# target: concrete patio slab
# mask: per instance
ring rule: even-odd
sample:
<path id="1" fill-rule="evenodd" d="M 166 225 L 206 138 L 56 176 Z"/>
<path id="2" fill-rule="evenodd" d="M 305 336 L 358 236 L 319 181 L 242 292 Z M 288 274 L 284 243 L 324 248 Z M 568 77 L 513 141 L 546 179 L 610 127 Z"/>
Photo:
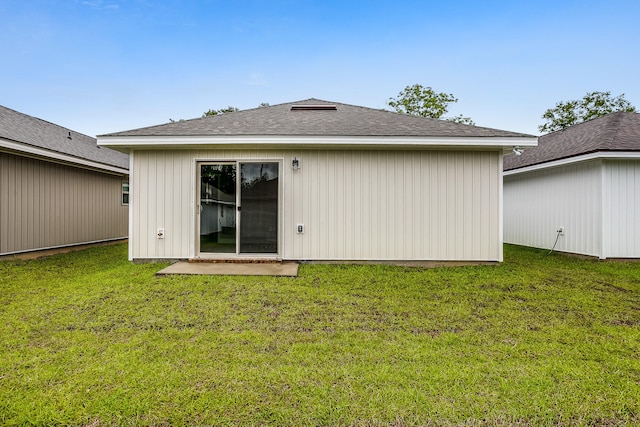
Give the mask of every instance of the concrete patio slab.
<path id="1" fill-rule="evenodd" d="M 158 275 L 169 275 L 173 274 L 184 275 L 234 275 L 257 276 L 290 276 L 294 277 L 298 275 L 298 263 L 230 263 L 218 262 L 214 263 L 200 262 L 177 262 L 156 273 Z"/>

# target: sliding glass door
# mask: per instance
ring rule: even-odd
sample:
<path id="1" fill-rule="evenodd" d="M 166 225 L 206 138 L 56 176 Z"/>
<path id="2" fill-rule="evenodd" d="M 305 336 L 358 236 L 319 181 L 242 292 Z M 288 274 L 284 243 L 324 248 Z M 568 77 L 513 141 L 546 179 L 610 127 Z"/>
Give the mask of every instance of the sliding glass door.
<path id="1" fill-rule="evenodd" d="M 237 208 L 236 201 L 236 172 L 237 168 L 235 163 L 219 163 L 215 164 L 200 164 L 200 201 L 199 205 L 200 215 L 200 252 L 211 253 L 236 253 L 236 245 L 237 223 L 236 212 Z"/>
<path id="2" fill-rule="evenodd" d="M 278 163 L 240 163 L 241 175 L 240 202 L 241 207 L 240 224 L 240 253 L 278 253 L 278 204 L 279 172 Z"/>
<path id="3" fill-rule="evenodd" d="M 199 250 L 201 254 L 277 254 L 279 249 L 278 243 L 279 227 L 279 162 L 213 162 L 199 164 Z"/>

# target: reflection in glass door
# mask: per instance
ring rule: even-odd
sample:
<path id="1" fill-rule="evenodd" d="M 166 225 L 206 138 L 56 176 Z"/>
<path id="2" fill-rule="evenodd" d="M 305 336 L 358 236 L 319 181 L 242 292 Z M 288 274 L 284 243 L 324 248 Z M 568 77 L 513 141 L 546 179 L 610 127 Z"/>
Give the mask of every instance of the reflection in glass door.
<path id="1" fill-rule="evenodd" d="M 278 253 L 278 191 L 279 165 L 276 161 L 267 163 L 240 163 L 241 174 L 240 197 L 240 253 Z"/>
<path id="2" fill-rule="evenodd" d="M 200 252 L 211 253 L 236 253 L 236 163 L 219 163 L 215 164 L 200 164 Z"/>

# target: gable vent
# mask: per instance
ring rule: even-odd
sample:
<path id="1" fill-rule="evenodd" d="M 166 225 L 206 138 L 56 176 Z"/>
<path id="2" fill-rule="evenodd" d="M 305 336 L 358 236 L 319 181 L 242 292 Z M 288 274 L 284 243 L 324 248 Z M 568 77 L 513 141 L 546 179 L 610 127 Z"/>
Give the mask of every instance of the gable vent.
<path id="1" fill-rule="evenodd" d="M 337 108 L 335 104 L 297 104 L 299 105 L 294 105 L 291 107 L 291 111 L 312 110 L 316 111 L 337 110 Z"/>

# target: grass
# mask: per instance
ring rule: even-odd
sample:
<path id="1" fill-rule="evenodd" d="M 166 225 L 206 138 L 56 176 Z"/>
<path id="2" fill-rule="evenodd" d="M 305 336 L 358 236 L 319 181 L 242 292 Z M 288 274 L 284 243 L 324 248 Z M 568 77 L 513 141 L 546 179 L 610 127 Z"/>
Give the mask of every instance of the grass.
<path id="1" fill-rule="evenodd" d="M 208 276 L 154 277 L 162 265 L 131 265 L 126 259 L 126 246 L 103 247 L 34 261 L 0 261 L 0 425 L 313 425 L 396 426 L 421 425 L 619 426 L 640 424 L 640 264 L 583 260 L 532 249 L 507 246 L 503 265 L 421 270 L 394 266 L 302 265 L 299 278 Z"/>

